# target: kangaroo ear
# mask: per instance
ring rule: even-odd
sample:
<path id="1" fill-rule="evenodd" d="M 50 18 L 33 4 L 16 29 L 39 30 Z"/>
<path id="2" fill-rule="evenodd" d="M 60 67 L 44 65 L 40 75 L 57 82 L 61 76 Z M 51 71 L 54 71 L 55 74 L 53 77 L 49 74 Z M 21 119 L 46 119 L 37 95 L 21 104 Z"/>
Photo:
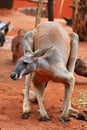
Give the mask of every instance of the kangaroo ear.
<path id="1" fill-rule="evenodd" d="M 10 29 L 10 24 L 11 24 L 10 20 L 7 24 L 3 24 L 5 25 L 0 29 L 3 34 L 7 34 Z"/>
<path id="2" fill-rule="evenodd" d="M 28 52 L 32 54 L 32 51 L 28 44 L 28 43 L 24 38 L 22 41 L 22 46 L 24 50 L 25 54 L 26 53 Z"/>
<path id="3" fill-rule="evenodd" d="M 30 53 L 32 54 L 33 52 L 32 53 L 34 39 L 34 34 L 32 30 L 31 32 L 29 32 L 25 33 L 24 38 L 22 41 L 22 45 L 25 53 L 29 52 Z"/>
<path id="4" fill-rule="evenodd" d="M 18 36 L 24 36 L 26 32 L 24 29 L 19 29 L 18 32 Z"/>
<path id="5" fill-rule="evenodd" d="M 34 52 L 32 56 L 33 58 L 37 59 L 37 58 L 42 56 L 45 55 L 49 50 L 50 52 L 50 49 L 54 46 L 51 46 L 51 47 L 43 49 L 40 49 Z"/>

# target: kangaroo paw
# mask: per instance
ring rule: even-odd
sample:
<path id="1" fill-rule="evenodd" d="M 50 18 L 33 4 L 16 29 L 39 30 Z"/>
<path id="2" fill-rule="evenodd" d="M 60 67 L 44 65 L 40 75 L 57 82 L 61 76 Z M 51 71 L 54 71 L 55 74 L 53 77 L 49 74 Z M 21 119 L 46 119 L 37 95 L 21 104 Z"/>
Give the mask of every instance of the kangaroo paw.
<path id="1" fill-rule="evenodd" d="M 77 119 L 80 120 L 87 121 L 86 115 L 85 117 L 82 113 L 79 113 Z"/>
<path id="2" fill-rule="evenodd" d="M 43 121 L 48 122 L 46 121 L 50 121 L 50 118 L 45 116 L 43 117 L 42 117 L 38 120 L 42 122 Z"/>
<path id="3" fill-rule="evenodd" d="M 63 122 L 69 122 L 71 120 L 67 117 L 62 117 L 58 119 L 60 120 L 58 121 Z"/>
<path id="4" fill-rule="evenodd" d="M 21 116 L 22 119 L 28 119 L 29 118 L 29 114 L 31 113 L 27 112 L 25 114 L 24 112 Z"/>

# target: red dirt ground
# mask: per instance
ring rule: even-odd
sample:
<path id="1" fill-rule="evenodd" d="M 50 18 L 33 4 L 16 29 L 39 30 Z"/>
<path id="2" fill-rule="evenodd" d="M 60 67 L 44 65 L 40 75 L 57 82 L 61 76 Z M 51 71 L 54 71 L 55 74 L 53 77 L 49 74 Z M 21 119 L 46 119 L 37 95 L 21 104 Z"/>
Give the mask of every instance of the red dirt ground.
<path id="1" fill-rule="evenodd" d="M 87 130 L 87 122 L 82 121 L 74 119 L 75 118 L 70 118 L 71 121 L 67 123 L 62 123 L 58 121 L 58 117 L 59 118 L 61 113 L 58 111 L 61 109 L 63 96 L 64 92 L 64 88 L 62 84 L 56 83 L 52 83 L 54 82 L 50 81 L 45 92 L 44 97 L 45 102 L 44 103 L 47 110 L 48 114 L 51 118 L 51 121 L 47 122 L 39 122 L 38 120 L 40 116 L 39 112 L 38 111 L 38 105 L 36 104 L 31 103 L 31 114 L 29 118 L 30 119 L 24 120 L 20 118 L 22 113 L 22 106 L 23 98 L 22 91 L 24 87 L 24 81 L 25 77 L 22 79 L 18 81 L 12 81 L 9 76 L 12 69 L 14 65 L 12 62 L 12 54 L 10 49 L 10 45 L 9 48 L 6 42 L 4 46 L 5 47 L 0 48 L 0 96 L 0 130 Z M 12 24 L 14 27 L 8 34 L 8 36 L 15 36 L 17 33 L 18 29 L 22 28 L 28 31 L 34 28 L 35 18 L 30 16 L 27 16 L 14 10 L 9 11 L 9 10 L 2 9 L 1 11 L 0 9 L 0 14 L 1 18 L 0 18 L 3 22 L 7 22 L 10 20 Z M 75 73 L 76 80 L 75 89 L 73 93 L 72 100 L 72 105 L 76 108 L 81 111 L 85 110 L 87 105 L 80 104 L 81 99 L 83 101 L 84 99 L 87 100 L 87 79 L 83 77 L 77 76 Z M 80 41 L 79 46 L 79 48 L 78 57 L 82 58 L 85 62 L 87 59 L 87 43 L 81 43 Z M 56 19 L 56 21 L 59 21 L 68 31 L 72 31 L 72 29 L 66 26 L 64 20 L 60 20 Z M 48 19 L 42 19 L 42 21 L 46 20 Z M 32 88 L 32 82 L 31 84 L 31 90 Z M 87 113 L 84 114 L 87 116 Z M 8 44 L 12 44 L 10 43 L 8 42 Z"/>

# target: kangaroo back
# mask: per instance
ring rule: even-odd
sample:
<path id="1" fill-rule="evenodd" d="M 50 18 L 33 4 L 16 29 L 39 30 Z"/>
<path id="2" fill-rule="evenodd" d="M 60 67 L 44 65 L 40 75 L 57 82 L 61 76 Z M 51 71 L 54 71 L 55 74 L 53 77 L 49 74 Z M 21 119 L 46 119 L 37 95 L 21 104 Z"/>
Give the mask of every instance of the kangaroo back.
<path id="1" fill-rule="evenodd" d="M 55 55 L 57 60 L 56 62 L 60 61 L 63 62 L 64 65 L 66 65 L 68 61 L 70 53 L 70 43 L 71 39 L 68 33 L 59 23 L 55 22 L 45 22 L 43 23 L 42 23 L 38 25 L 36 30 L 37 30 L 35 34 L 34 43 L 34 50 L 42 49 L 52 47 L 53 45 L 53 48 L 49 51 L 50 59 L 52 59 L 53 55 L 55 58 Z"/>
<path id="2" fill-rule="evenodd" d="M 36 29 L 37 29 L 37 31 L 35 35 L 35 42 L 34 47 L 35 45 L 35 50 L 44 48 L 48 48 L 49 46 L 53 46 L 51 45 L 58 47 L 56 46 L 60 46 L 60 48 L 63 48 L 63 44 L 66 48 L 68 44 L 69 46 L 70 40 L 70 38 L 67 32 L 59 23 L 55 22 L 45 22 L 40 24 L 39 24 Z"/>

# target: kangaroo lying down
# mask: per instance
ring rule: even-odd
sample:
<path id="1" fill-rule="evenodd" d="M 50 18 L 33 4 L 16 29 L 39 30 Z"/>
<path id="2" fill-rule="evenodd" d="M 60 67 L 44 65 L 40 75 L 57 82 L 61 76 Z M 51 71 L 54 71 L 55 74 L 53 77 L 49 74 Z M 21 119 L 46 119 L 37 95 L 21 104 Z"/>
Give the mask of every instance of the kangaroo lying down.
<path id="1" fill-rule="evenodd" d="M 87 65 L 82 59 L 78 58 L 76 61 L 75 68 L 74 72 L 80 76 L 87 77 Z"/>
<path id="2" fill-rule="evenodd" d="M 45 121 L 49 120 L 49 117 L 43 103 L 42 97 L 46 86 L 48 81 L 51 80 L 55 82 L 60 82 L 64 84 L 65 86 L 65 91 L 62 109 L 62 113 L 60 119 L 60 121 L 64 122 L 69 121 L 69 116 L 73 115 L 79 119 L 86 120 L 85 116 L 82 114 L 77 110 L 71 107 L 71 99 L 72 93 L 74 89 L 75 79 L 73 74 L 78 51 L 78 35 L 75 33 L 68 34 L 59 23 L 53 22 L 46 22 L 39 24 L 35 30 L 31 32 L 28 32 L 23 41 L 22 42 L 23 45 L 26 53 L 25 54 L 23 57 L 21 57 L 11 73 L 10 77 L 14 80 L 16 80 L 22 78 L 22 76 L 27 75 L 26 80 L 24 101 L 23 104 L 23 112 L 22 116 L 23 118 L 27 118 L 29 115 L 30 109 L 29 98 L 28 100 L 29 94 L 29 82 L 30 76 L 32 77 L 32 81 L 34 85 L 35 91 L 40 109 L 40 114 L 41 116 L 40 121 Z M 34 52 L 32 51 L 32 47 L 34 48 Z M 34 41 L 34 45 L 33 43 Z"/>

